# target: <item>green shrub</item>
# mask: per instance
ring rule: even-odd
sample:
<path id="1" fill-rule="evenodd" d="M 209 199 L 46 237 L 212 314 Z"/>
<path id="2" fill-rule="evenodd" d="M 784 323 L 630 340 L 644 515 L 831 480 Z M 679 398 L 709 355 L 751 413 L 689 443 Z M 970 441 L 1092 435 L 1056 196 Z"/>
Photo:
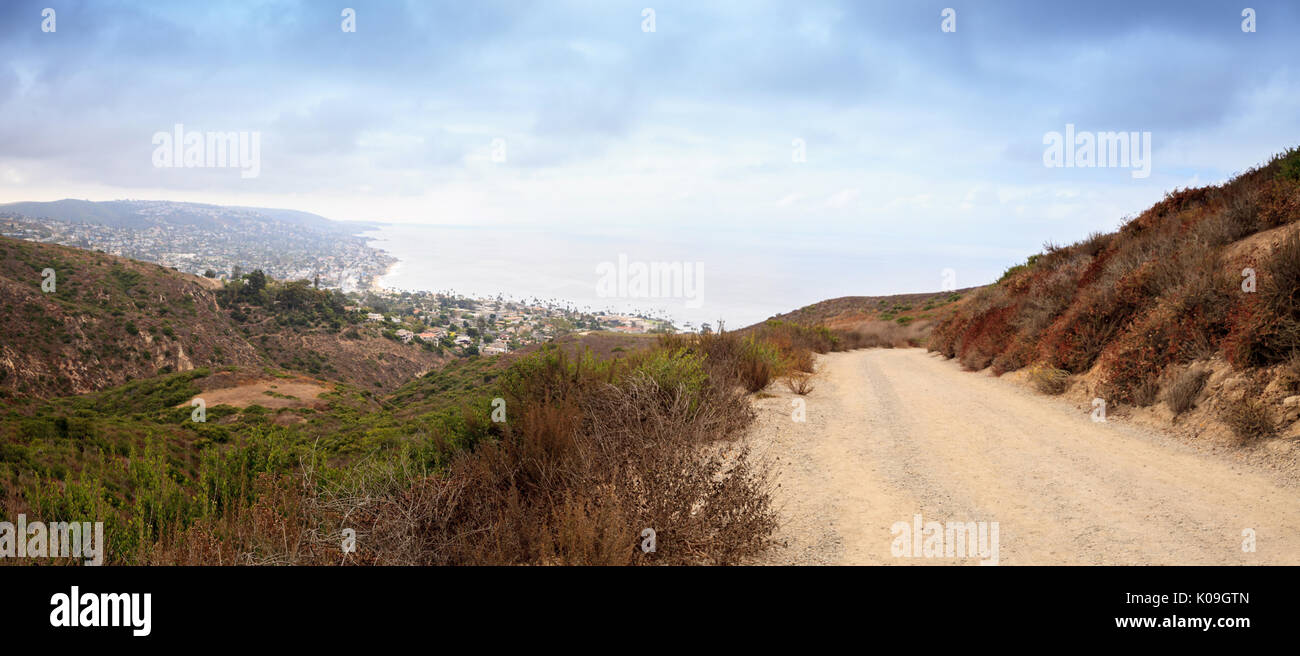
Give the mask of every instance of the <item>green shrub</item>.
<path id="1" fill-rule="evenodd" d="M 1281 156 L 1276 177 L 1279 179 L 1291 181 L 1300 181 L 1300 148 L 1293 148 L 1288 150 L 1285 154 Z"/>
<path id="2" fill-rule="evenodd" d="M 660 389 L 671 392 L 678 392 L 693 400 L 699 399 L 708 381 L 699 356 L 684 349 L 657 349 L 652 351 L 637 364 L 629 375 L 642 374 L 653 380 Z"/>

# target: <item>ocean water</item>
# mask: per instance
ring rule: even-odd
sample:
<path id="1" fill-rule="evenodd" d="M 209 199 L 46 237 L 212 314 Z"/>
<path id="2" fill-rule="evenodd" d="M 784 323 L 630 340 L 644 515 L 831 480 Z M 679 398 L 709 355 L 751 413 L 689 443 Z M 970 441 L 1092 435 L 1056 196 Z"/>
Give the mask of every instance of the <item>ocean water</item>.
<path id="1" fill-rule="evenodd" d="M 592 231 L 561 231 L 531 227 L 483 227 L 392 224 L 364 234 L 373 246 L 387 251 L 400 262 L 378 282 L 383 288 L 451 292 L 477 297 L 504 296 L 514 299 L 552 301 L 584 310 L 638 311 L 673 320 L 679 326 L 723 322 L 736 329 L 817 301 L 840 296 L 934 291 L 941 288 L 940 264 L 929 261 L 924 252 L 890 251 L 875 248 L 869 236 L 793 232 L 713 232 L 707 241 L 685 232 L 674 234 L 660 230 Z M 661 289 L 659 298 L 644 295 L 653 289 L 636 287 L 637 264 L 665 263 L 681 265 L 683 287 Z M 623 273 L 626 285 L 617 285 L 618 274 Z"/>

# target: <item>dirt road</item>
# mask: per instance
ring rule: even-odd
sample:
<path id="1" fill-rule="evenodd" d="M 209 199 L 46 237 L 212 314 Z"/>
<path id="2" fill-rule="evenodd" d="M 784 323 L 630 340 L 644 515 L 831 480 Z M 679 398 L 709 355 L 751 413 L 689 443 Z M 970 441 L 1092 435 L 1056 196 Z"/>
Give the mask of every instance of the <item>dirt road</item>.
<path id="1" fill-rule="evenodd" d="M 777 383 L 768 389 L 775 396 L 757 401 L 759 419 L 748 439 L 774 466 L 782 525 L 777 537 L 785 544 L 772 549 L 763 561 L 778 564 L 976 564 L 980 557 L 922 557 L 926 549 L 902 557 L 921 541 L 909 536 L 918 513 L 923 522 L 985 522 L 984 531 L 997 522 L 997 561 L 1003 564 L 1300 564 L 1300 492 L 1286 481 L 1216 454 L 1201 452 L 1173 438 L 1119 421 L 1093 422 L 1088 412 L 1003 379 L 960 371 L 959 365 L 919 349 L 873 349 L 822 356 L 815 390 L 806 397 L 806 422 L 794 421 L 794 396 Z M 1246 529 L 1254 531 L 1255 551 L 1243 551 Z M 962 539 L 940 536 L 939 548 Z M 922 537 L 939 534 L 923 529 Z"/>

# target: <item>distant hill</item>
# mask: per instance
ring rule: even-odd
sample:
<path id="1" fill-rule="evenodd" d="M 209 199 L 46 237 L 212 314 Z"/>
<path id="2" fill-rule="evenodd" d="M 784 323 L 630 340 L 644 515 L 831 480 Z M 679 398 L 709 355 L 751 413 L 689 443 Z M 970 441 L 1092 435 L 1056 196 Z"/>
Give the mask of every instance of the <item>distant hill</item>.
<path id="1" fill-rule="evenodd" d="M 257 213 L 275 220 L 328 232 L 337 232 L 345 234 L 356 234 L 360 232 L 376 229 L 380 224 L 368 222 L 350 221 L 340 221 L 326 218 L 316 214 L 296 210 L 286 209 L 233 206 L 231 209 L 244 210 Z"/>
<path id="2" fill-rule="evenodd" d="M 158 225 L 193 226 L 211 230 L 228 228 L 245 221 L 279 222 L 320 231 L 353 234 L 372 228 L 374 224 L 342 222 L 336 221 L 311 213 L 285 209 L 229 206 L 167 201 L 126 200 L 98 201 L 65 199 L 47 202 L 29 201 L 0 204 L 0 215 L 7 213 L 33 218 L 75 223 L 91 223 L 115 228 L 144 229 Z"/>
<path id="3" fill-rule="evenodd" d="M 960 306 L 960 302 L 979 287 L 970 287 L 958 290 L 881 296 L 847 296 L 821 301 L 790 312 L 774 316 L 770 320 L 784 321 L 810 326 L 821 325 L 834 330 L 851 330 L 872 322 L 892 322 L 904 325 L 917 321 L 940 321 L 946 319 Z"/>

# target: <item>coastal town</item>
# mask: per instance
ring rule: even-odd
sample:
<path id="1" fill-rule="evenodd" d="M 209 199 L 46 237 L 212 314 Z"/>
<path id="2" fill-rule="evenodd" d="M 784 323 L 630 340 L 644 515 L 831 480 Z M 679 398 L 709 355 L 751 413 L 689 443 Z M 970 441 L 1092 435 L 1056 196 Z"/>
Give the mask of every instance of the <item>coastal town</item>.
<path id="1" fill-rule="evenodd" d="M 518 301 L 501 298 L 475 299 L 448 294 L 374 289 L 362 294 L 350 295 L 358 304 L 345 307 L 350 311 L 365 312 L 366 323 L 378 326 L 384 335 L 401 342 L 446 350 L 463 355 L 490 355 L 510 352 L 532 344 L 543 343 L 565 334 L 605 331 L 628 334 L 674 332 L 675 328 L 669 321 L 628 314 L 578 310 L 555 301 L 545 302 L 536 299 Z"/>
<path id="2" fill-rule="evenodd" d="M 273 278 L 285 280 L 307 279 L 320 286 L 350 291 L 365 290 L 396 261 L 390 255 L 367 245 L 366 240 L 340 229 L 327 229 L 288 222 L 249 209 L 158 201 L 121 201 L 127 208 L 115 206 L 103 216 L 78 220 L 54 216 L 31 216 L 0 207 L 0 235 L 93 250 L 163 265 L 183 272 L 225 280 L 253 270 L 261 270 Z"/>
<path id="3" fill-rule="evenodd" d="M 575 307 L 560 299 L 469 298 L 450 291 L 434 292 L 383 289 L 377 281 L 397 260 L 351 232 L 347 225 L 299 212 L 294 223 L 267 214 L 276 211 L 157 201 L 112 201 L 80 205 L 74 215 L 56 203 L 36 204 L 43 213 L 35 216 L 0 206 L 0 234 L 9 237 L 70 246 L 159 264 L 183 272 L 227 282 L 257 271 L 272 279 L 306 282 L 315 288 L 339 290 L 347 300 L 346 310 L 365 316 L 354 329 L 371 329 L 388 338 L 418 347 L 465 356 L 503 354 L 564 335 L 604 331 L 629 334 L 676 332 L 677 328 L 665 317 Z"/>

